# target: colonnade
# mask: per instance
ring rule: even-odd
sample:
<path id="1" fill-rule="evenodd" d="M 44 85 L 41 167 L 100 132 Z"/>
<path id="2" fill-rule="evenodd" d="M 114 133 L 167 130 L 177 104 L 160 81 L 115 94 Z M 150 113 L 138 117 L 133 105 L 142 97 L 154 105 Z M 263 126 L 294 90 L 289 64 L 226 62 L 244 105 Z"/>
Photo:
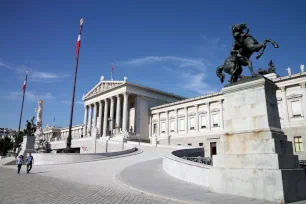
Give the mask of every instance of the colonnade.
<path id="1" fill-rule="evenodd" d="M 120 131 L 118 130 L 121 128 L 123 132 L 127 131 L 128 115 L 128 103 L 129 93 L 125 92 L 111 97 L 96 101 L 91 104 L 86 104 L 84 114 L 84 122 L 85 126 L 83 130 L 83 136 L 89 135 L 93 135 L 93 130 L 98 132 L 97 134 L 104 137 L 108 136 L 108 130 L 112 134 L 114 130 Z M 124 109 L 121 111 L 121 105 Z M 121 117 L 121 113 L 122 111 L 122 119 Z M 120 132 L 116 132 L 117 135 Z M 122 97 L 123 99 L 123 105 L 122 102 Z"/>

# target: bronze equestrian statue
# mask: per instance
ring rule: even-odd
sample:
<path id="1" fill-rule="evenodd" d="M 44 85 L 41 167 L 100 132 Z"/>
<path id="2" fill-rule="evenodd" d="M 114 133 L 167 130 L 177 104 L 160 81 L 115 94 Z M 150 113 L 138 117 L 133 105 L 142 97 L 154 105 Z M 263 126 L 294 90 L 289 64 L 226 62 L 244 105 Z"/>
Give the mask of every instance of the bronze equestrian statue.
<path id="1" fill-rule="evenodd" d="M 240 78 L 242 78 L 241 74 L 243 70 L 241 66 L 248 66 L 252 76 L 256 76 L 256 74 L 253 70 L 252 62 L 250 58 L 254 52 L 260 52 L 256 57 L 258 60 L 262 56 L 265 50 L 267 42 L 270 42 L 276 49 L 280 46 L 275 42 L 267 37 L 262 43 L 258 43 L 258 42 L 253 36 L 249 34 L 249 30 L 245 24 L 236 24 L 231 27 L 234 41 L 231 51 L 231 55 L 227 58 L 222 66 L 217 67 L 216 73 L 222 84 L 224 81 L 225 76 L 222 71 L 231 75 L 229 82 L 231 83 L 235 82 Z"/>

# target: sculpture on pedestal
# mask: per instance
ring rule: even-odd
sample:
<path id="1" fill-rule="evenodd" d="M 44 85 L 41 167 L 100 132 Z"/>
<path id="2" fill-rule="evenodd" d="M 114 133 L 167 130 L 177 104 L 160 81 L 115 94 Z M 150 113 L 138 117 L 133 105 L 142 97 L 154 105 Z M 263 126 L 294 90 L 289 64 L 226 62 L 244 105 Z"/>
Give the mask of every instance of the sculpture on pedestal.
<path id="1" fill-rule="evenodd" d="M 258 42 L 253 36 L 249 34 L 249 28 L 247 28 L 246 24 L 236 24 L 231 27 L 234 41 L 231 51 L 231 55 L 225 61 L 223 65 L 217 67 L 216 73 L 222 84 L 224 81 L 225 75 L 222 73 L 223 71 L 231 75 L 229 81 L 230 83 L 237 82 L 237 80 L 244 77 L 240 75 L 243 71 L 242 66 L 248 66 L 253 77 L 258 75 L 253 71 L 253 67 L 252 62 L 250 59 L 254 52 L 260 52 L 256 57 L 257 60 L 262 56 L 265 50 L 267 42 L 270 42 L 275 48 L 279 47 L 277 43 L 268 38 L 263 41 L 262 43 L 258 43 Z"/>
<path id="2" fill-rule="evenodd" d="M 43 134 L 42 123 L 42 116 L 43 106 L 43 102 L 44 101 L 40 100 L 38 102 L 38 108 L 35 110 L 37 114 L 36 123 L 36 127 L 37 125 L 36 131 L 34 135 L 35 135 L 35 147 L 36 149 L 41 148 L 41 143 L 40 139 Z"/>
<path id="3" fill-rule="evenodd" d="M 261 70 L 263 69 L 259 68 L 257 71 L 257 72 L 259 75 L 263 75 L 273 73 L 275 73 L 276 70 L 272 60 L 271 60 L 269 64 L 268 65 L 268 69 Z"/>
<path id="4" fill-rule="evenodd" d="M 34 115 L 31 120 L 32 121 L 28 121 L 27 119 L 26 124 L 25 135 L 30 136 L 34 136 L 34 134 L 36 130 L 36 126 L 34 122 L 34 117 L 35 119 Z"/>

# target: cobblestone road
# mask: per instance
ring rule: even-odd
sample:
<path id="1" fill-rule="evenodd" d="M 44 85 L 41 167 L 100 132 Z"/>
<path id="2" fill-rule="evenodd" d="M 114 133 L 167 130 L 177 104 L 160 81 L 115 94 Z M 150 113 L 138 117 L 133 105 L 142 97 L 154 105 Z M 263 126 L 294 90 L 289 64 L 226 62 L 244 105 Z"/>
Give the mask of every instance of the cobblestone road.
<path id="1" fill-rule="evenodd" d="M 113 187 L 78 184 L 50 177 L 41 176 L 39 172 L 27 174 L 23 173 L 19 175 L 13 170 L 2 168 L 0 166 L 0 204 L 42 204 L 40 203 L 48 204 L 92 204 L 118 204 L 124 203 L 139 204 L 155 203 L 162 204 L 167 203 L 174 204 L 175 202 L 154 197 L 136 192 L 120 187 L 115 188 Z"/>

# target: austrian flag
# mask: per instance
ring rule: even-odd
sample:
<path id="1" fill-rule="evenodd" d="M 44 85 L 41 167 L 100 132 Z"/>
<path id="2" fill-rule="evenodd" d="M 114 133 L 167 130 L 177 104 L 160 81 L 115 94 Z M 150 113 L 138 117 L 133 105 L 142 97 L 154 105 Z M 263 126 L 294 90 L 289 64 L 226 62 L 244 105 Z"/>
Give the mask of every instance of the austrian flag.
<path id="1" fill-rule="evenodd" d="M 81 33 L 79 33 L 77 42 L 76 47 L 76 56 L 78 56 L 80 46 L 81 42 Z"/>
<path id="2" fill-rule="evenodd" d="M 22 87 L 23 95 L 25 93 L 26 85 L 26 81 L 25 79 Z"/>

